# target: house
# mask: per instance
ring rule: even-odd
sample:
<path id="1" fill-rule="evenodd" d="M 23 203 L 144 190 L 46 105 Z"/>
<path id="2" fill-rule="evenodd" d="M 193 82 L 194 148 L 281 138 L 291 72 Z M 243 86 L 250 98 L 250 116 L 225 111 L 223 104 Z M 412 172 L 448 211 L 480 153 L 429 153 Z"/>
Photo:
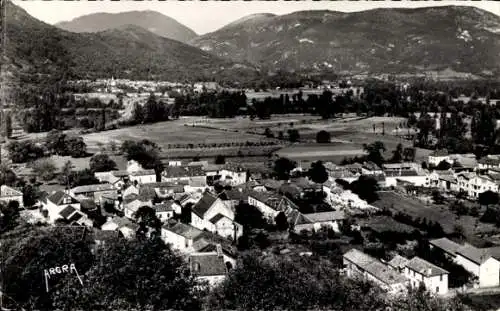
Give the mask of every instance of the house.
<path id="1" fill-rule="evenodd" d="M 440 149 L 442 150 L 437 150 L 432 153 L 428 156 L 428 164 L 431 165 L 438 166 L 440 162 L 445 161 L 450 162 L 448 163 L 452 164 L 447 150 L 445 149 Z"/>
<path id="2" fill-rule="evenodd" d="M 230 239 L 235 240 L 243 234 L 243 226 L 234 221 L 234 211 L 229 207 L 218 197 L 208 192 L 206 192 L 200 200 L 192 207 L 191 220 L 191 224 L 195 227 L 201 230 L 207 230 L 225 237 L 229 237 Z"/>
<path id="3" fill-rule="evenodd" d="M 478 278 L 478 285 L 480 288 L 489 287 L 495 287 L 500 285 L 500 262 L 492 256 L 487 249 L 479 249 L 469 245 L 465 245 L 456 252 L 455 262 L 460 265 L 473 274 Z"/>
<path id="4" fill-rule="evenodd" d="M 60 191 L 56 191 L 46 197 L 42 201 L 42 213 L 46 214 L 48 221 L 52 223 L 56 220 L 65 217 L 60 215 L 60 212 L 64 210 L 66 207 L 71 206 L 76 210 L 80 210 L 80 203 L 67 192 Z"/>
<path id="5" fill-rule="evenodd" d="M 129 160 L 127 163 L 127 169 L 126 169 L 128 173 L 136 172 L 137 171 L 143 171 L 144 169 L 141 164 L 134 160 Z"/>
<path id="6" fill-rule="evenodd" d="M 188 184 L 188 181 L 180 181 L 176 182 L 158 182 L 142 184 L 140 188 L 149 188 L 153 189 L 157 198 L 162 199 L 169 199 L 173 198 L 177 194 L 182 194 L 185 192 L 185 188 Z"/>
<path id="7" fill-rule="evenodd" d="M 135 238 L 137 230 L 138 230 L 139 226 L 135 223 L 128 219 L 124 217 L 115 217 L 111 218 L 108 218 L 105 224 L 102 225 L 101 228 L 104 231 L 114 231 L 119 232 L 120 235 L 127 239 L 131 239 Z"/>
<path id="8" fill-rule="evenodd" d="M 122 197 L 124 198 L 134 194 L 137 195 L 139 195 L 139 187 L 135 185 L 129 185 L 129 186 L 125 188 L 122 192 Z"/>
<path id="9" fill-rule="evenodd" d="M 6 185 L 1 185 L 0 188 L 0 201 L 3 202 L 7 203 L 7 204 L 12 201 L 15 201 L 19 203 L 19 208 L 23 208 L 24 207 L 23 194 L 22 192 Z"/>
<path id="10" fill-rule="evenodd" d="M 163 241 L 167 244 L 171 244 L 173 248 L 178 250 L 184 253 L 189 253 L 194 251 L 193 245 L 195 241 L 202 238 L 203 231 L 196 228 L 190 225 L 188 225 L 179 222 L 172 226 L 164 225 L 161 229 L 161 237 Z"/>
<path id="11" fill-rule="evenodd" d="M 327 212 L 323 212 L 307 214 L 301 214 L 301 217 L 297 217 L 297 221 L 293 226 L 294 231 L 299 232 L 303 230 L 312 231 L 317 231 L 323 228 L 330 228 L 336 232 L 339 232 L 343 222 L 346 217 L 344 211 L 331 211 Z"/>
<path id="12" fill-rule="evenodd" d="M 409 260 L 403 256 L 397 255 L 391 259 L 387 264 L 393 269 L 399 273 L 404 273 L 405 266 L 406 264 Z"/>
<path id="13" fill-rule="evenodd" d="M 78 186 L 73 188 L 69 191 L 70 195 L 79 200 L 84 199 L 92 199 L 95 203 L 100 203 L 103 195 L 112 195 L 117 194 L 117 189 L 111 184 L 95 184 L 91 185 Z"/>
<path id="14" fill-rule="evenodd" d="M 131 171 L 129 177 L 131 182 L 139 184 L 151 183 L 156 182 L 156 174 L 154 170 L 138 170 L 136 171 Z"/>
<path id="15" fill-rule="evenodd" d="M 98 172 L 94 173 L 95 177 L 102 183 L 107 183 L 111 184 L 117 189 L 122 189 L 124 185 L 129 183 L 130 179 L 129 178 L 129 172 L 125 170 L 120 170 L 120 171 Z"/>
<path id="16" fill-rule="evenodd" d="M 229 185 L 234 186 L 238 185 L 243 184 L 247 181 L 247 172 L 241 167 L 236 164 L 232 163 L 227 163 L 223 165 L 209 165 L 205 167 L 205 170 L 207 178 L 207 182 L 210 186 L 214 181 L 220 181 L 224 182 Z"/>
<path id="17" fill-rule="evenodd" d="M 139 208 L 144 206 L 153 207 L 153 203 L 152 200 L 150 200 L 144 199 L 139 196 L 133 194 L 124 198 L 123 203 L 123 210 L 125 217 L 129 218 L 130 219 L 135 219 L 135 214 L 139 209 Z"/>
<path id="18" fill-rule="evenodd" d="M 210 287 L 214 287 L 221 283 L 227 277 L 228 271 L 226 265 L 225 265 L 223 256 L 221 252 L 203 252 L 201 253 L 191 253 L 188 260 L 191 274 L 195 276 L 196 280 L 203 284 L 206 283 Z"/>
<path id="19" fill-rule="evenodd" d="M 93 226 L 93 222 L 83 213 L 71 205 L 67 205 L 65 208 L 60 211 L 58 216 L 55 220 L 63 219 L 67 221 L 67 223 L 72 224 L 77 224 L 82 226 L 86 226 L 90 227 Z"/>
<path id="20" fill-rule="evenodd" d="M 378 260 L 356 249 L 352 249 L 343 255 L 343 264 L 346 275 L 351 278 L 358 278 L 370 281 L 389 293 L 396 294 L 404 293 L 408 282 L 405 277 L 384 264 Z"/>
<path id="21" fill-rule="evenodd" d="M 207 180 L 205 172 L 202 166 L 166 166 L 164 170 L 161 175 L 161 181 L 173 183 L 181 181 L 186 181 L 190 185 L 201 187 L 206 187 L 207 184 Z"/>
<path id="22" fill-rule="evenodd" d="M 162 203 L 153 205 L 152 209 L 153 208 L 155 212 L 156 217 L 161 221 L 164 222 L 173 217 L 174 215 L 174 209 L 172 205 L 175 203 L 172 201 L 167 201 Z"/>
<path id="23" fill-rule="evenodd" d="M 437 249 L 445 254 L 447 257 L 463 267 L 477 277 L 477 286 L 481 288 L 486 287 L 500 286 L 500 262 L 495 258 L 490 250 L 486 248 L 477 248 L 468 244 L 462 245 L 445 238 L 438 239 L 429 241 L 430 249 Z"/>
<path id="24" fill-rule="evenodd" d="M 482 157 L 482 158 L 478 160 L 478 167 L 480 170 L 495 169 L 500 169 L 500 155 L 487 155 L 486 157 Z"/>
<path id="25" fill-rule="evenodd" d="M 361 174 L 364 175 L 379 175 L 383 174 L 383 170 L 376 164 L 370 161 L 363 163 L 361 169 Z"/>
<path id="26" fill-rule="evenodd" d="M 383 164 L 384 173 L 386 177 L 386 187 L 396 186 L 398 180 L 408 182 L 414 185 L 419 187 L 428 186 L 428 176 L 427 172 L 420 167 L 417 163 L 393 163 L 389 164 Z"/>
<path id="27" fill-rule="evenodd" d="M 286 197 L 272 192 L 261 192 L 251 191 L 248 196 L 248 204 L 252 205 L 258 208 L 269 221 L 274 221 L 275 217 L 282 211 L 284 212 L 289 209 L 293 209 L 298 210 L 298 207 Z"/>
<path id="28" fill-rule="evenodd" d="M 442 295 L 447 294 L 448 290 L 448 278 L 449 272 L 425 260 L 418 257 L 414 257 L 406 263 L 405 267 L 404 274 L 410 281 L 410 286 L 417 289 L 421 284 L 430 292 L 435 294 Z"/>
<path id="29" fill-rule="evenodd" d="M 222 252 L 225 264 L 228 270 L 229 271 L 235 267 L 237 263 L 238 252 L 235 246 L 228 240 L 223 239 L 216 235 L 208 232 L 204 232 L 201 237 L 194 242 L 193 247 L 195 251 L 199 253 L 206 252 Z"/>
<path id="30" fill-rule="evenodd" d="M 234 211 L 235 207 L 241 203 L 247 203 L 248 201 L 248 191 L 242 188 L 233 188 L 229 190 L 225 190 L 218 195 L 219 198 L 229 207 Z"/>

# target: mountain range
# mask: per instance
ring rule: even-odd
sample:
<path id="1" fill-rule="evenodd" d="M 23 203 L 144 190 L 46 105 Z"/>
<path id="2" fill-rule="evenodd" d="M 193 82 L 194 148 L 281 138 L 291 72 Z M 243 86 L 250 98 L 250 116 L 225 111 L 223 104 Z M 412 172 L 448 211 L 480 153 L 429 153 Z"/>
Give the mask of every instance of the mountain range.
<path id="1" fill-rule="evenodd" d="M 155 11 L 132 11 L 120 13 L 98 13 L 82 16 L 69 21 L 57 23 L 55 26 L 68 31 L 77 33 L 88 32 L 93 33 L 122 27 L 128 25 L 134 25 L 145 29 L 159 36 L 175 40 L 185 43 L 193 39 L 198 35 L 193 30 L 180 23 L 174 19 Z"/>
<path id="2" fill-rule="evenodd" d="M 238 61 L 247 61 L 266 67 L 296 70 L 301 68 L 332 69 L 338 72 L 364 72 L 409 73 L 445 70 L 449 72 L 463 72 L 491 76 L 497 75 L 500 71 L 500 17 L 478 8 L 461 6 L 445 6 L 411 9 L 402 9 L 388 8 L 348 13 L 329 11 L 302 11 L 280 16 L 269 14 L 261 14 L 253 15 L 230 24 L 214 32 L 191 39 L 191 44 L 215 55 Z"/>
<path id="3" fill-rule="evenodd" d="M 301 11 L 285 15 L 253 14 L 235 21 L 214 32 L 198 36 L 190 29 L 161 14 L 150 11 L 138 11 L 116 14 L 93 14 L 54 26 L 39 21 L 11 2 L 7 2 L 7 54 L 2 66 L 2 76 L 27 76 L 31 79 L 42 79 L 56 72 L 63 72 L 77 78 L 115 77 L 138 79 L 150 78 L 176 80 L 215 79 L 244 81 L 266 73 L 282 70 L 315 73 L 327 72 L 346 73 L 416 73 L 439 71 L 452 75 L 464 73 L 497 78 L 500 73 L 500 17 L 486 11 L 472 7 L 454 6 L 432 7 L 413 9 L 379 9 L 349 13 L 330 11 Z M 93 26 L 89 24 L 91 20 L 102 21 Z"/>
<path id="4" fill-rule="evenodd" d="M 238 72 L 248 69 L 252 73 L 254 69 L 214 55 L 178 41 L 159 36 L 141 27 L 134 25 L 126 25 L 95 33 L 75 33 L 63 30 L 35 19 L 24 10 L 10 2 L 6 2 L 7 7 L 6 30 L 7 37 L 5 58 L 2 64 L 2 77 L 8 76 L 11 82 L 15 81 L 28 82 L 42 81 L 47 77 L 63 74 L 76 78 L 97 78 L 114 77 L 137 79 L 167 79 L 181 81 L 187 79 L 210 79 L 216 76 L 231 76 L 234 71 Z"/>

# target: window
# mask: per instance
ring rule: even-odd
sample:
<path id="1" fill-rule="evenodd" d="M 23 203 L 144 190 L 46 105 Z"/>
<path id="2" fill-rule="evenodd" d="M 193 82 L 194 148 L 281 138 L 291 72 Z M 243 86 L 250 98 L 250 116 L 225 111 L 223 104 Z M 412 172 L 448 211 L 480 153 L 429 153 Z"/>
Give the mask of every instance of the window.
<path id="1" fill-rule="evenodd" d="M 443 281 L 443 275 L 440 275 L 440 281 Z"/>
<path id="2" fill-rule="evenodd" d="M 189 241 L 187 240 L 185 240 L 185 247 L 188 248 L 189 246 Z"/>
<path id="3" fill-rule="evenodd" d="M 439 293 L 439 287 L 436 287 L 436 293 Z"/>

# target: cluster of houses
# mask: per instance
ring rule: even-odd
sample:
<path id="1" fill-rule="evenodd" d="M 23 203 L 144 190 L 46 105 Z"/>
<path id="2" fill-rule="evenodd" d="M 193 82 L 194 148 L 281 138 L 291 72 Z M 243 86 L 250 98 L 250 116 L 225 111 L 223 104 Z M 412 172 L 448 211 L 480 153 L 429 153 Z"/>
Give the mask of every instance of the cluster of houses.
<path id="1" fill-rule="evenodd" d="M 418 288 L 422 286 L 431 293 L 438 295 L 447 295 L 449 290 L 448 283 L 450 272 L 428 261 L 416 256 L 410 259 L 397 255 L 387 262 L 375 258 L 356 249 L 352 249 L 343 255 L 343 270 L 348 277 L 369 280 L 376 284 L 389 293 L 395 295 L 404 293 L 409 288 Z M 478 248 L 466 243 L 462 245 L 446 238 L 429 240 L 430 249 L 439 252 L 454 263 L 461 266 L 473 276 L 472 284 L 474 288 L 488 288 L 500 286 L 500 253 L 498 247 L 490 248 Z"/>
<path id="2" fill-rule="evenodd" d="M 44 194 L 40 200 L 38 211 L 47 223 L 93 227 L 96 219 L 94 215 L 100 215 L 102 221 L 99 236 L 107 236 L 101 232 L 111 232 L 128 239 L 135 239 L 139 226 L 137 216 L 140 209 L 146 207 L 153 210 L 156 216 L 162 223 L 161 232 L 157 232 L 163 241 L 184 254 L 194 274 L 213 285 L 223 279 L 236 264 L 235 242 L 244 234 L 242 225 L 235 220 L 237 207 L 243 203 L 256 207 L 270 223 L 274 223 L 277 216 L 281 213 L 285 215 L 291 229 L 297 232 L 317 230 L 326 227 L 339 232 L 345 217 L 344 211 L 332 209 L 308 213 L 302 213 L 292 198 L 302 198 L 321 192 L 326 187 L 314 183 L 305 178 L 299 178 L 287 181 L 279 181 L 268 179 L 255 180 L 250 178 L 247 171 L 234 164 L 215 165 L 204 162 L 183 163 L 171 160 L 159 176 L 152 170 L 143 169 L 136 161 L 129 161 L 127 170 L 94 173 L 100 183 L 76 187 Z M 22 194 L 14 189 L 2 186 L 0 199 L 10 200 L 14 198 L 19 199 L 22 206 Z M 215 192 L 216 184 L 221 186 Z"/>

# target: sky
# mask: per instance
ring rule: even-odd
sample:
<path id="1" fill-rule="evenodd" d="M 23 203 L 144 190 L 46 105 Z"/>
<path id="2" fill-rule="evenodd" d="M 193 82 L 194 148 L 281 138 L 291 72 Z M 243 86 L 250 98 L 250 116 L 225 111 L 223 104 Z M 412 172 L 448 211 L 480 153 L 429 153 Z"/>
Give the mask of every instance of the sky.
<path id="1" fill-rule="evenodd" d="M 154 10 L 170 17 L 190 28 L 200 35 L 217 30 L 225 25 L 249 14 L 262 13 L 271 13 L 279 15 L 305 10 L 329 10 L 347 12 L 359 11 L 384 7 L 403 7 L 410 8 L 431 6 L 456 5 L 474 6 L 491 12 L 500 16 L 500 2 L 492 1 L 313 1 L 202 1 L 133 1 L 127 0 L 119 1 L 20 1 L 13 2 L 22 7 L 32 16 L 49 24 L 55 24 L 62 21 L 68 21 L 80 16 L 99 12 L 114 13 L 130 11 Z"/>

